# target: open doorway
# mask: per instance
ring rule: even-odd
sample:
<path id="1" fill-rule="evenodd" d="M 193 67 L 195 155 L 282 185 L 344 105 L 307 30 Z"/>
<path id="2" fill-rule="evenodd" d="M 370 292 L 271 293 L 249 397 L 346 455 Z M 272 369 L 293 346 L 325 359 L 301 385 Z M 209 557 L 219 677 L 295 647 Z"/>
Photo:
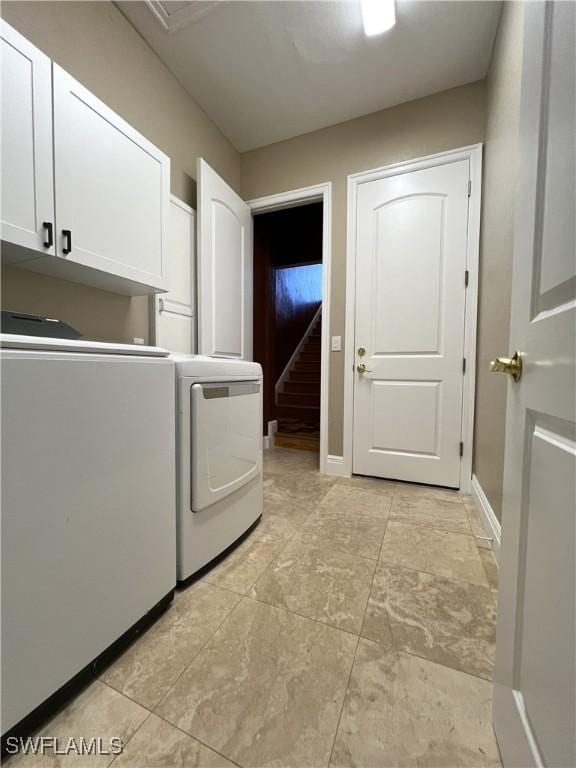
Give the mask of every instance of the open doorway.
<path id="1" fill-rule="evenodd" d="M 264 373 L 264 434 L 275 432 L 274 442 L 276 446 L 315 451 L 320 451 L 320 415 L 322 354 L 323 245 L 323 201 L 315 201 L 304 205 L 261 213 L 254 218 L 254 359 L 262 365 Z"/>

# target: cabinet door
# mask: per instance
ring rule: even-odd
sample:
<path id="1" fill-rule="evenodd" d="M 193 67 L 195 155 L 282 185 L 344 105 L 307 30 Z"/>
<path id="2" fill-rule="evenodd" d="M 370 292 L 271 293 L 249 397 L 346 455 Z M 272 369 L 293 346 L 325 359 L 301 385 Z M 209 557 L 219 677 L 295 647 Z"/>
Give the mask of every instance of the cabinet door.
<path id="1" fill-rule="evenodd" d="M 166 289 L 167 222 L 169 199 L 169 158 L 59 67 L 53 64 L 54 135 L 55 192 L 58 227 L 56 242 L 58 255 L 69 261 L 130 281 L 162 290 Z"/>
<path id="2" fill-rule="evenodd" d="M 195 211 L 177 198 L 172 195 L 169 209 L 167 274 L 169 290 L 160 297 L 154 297 L 155 307 L 154 315 L 155 321 L 155 344 L 173 352 L 192 354 L 196 352 L 196 327 L 195 304 L 196 289 L 195 264 Z"/>
<path id="3" fill-rule="evenodd" d="M 51 81 L 51 67 L 50 60 L 7 24 L 0 20 L 1 116 L 1 237 L 3 241 L 3 262 L 8 263 L 37 257 L 40 253 L 55 254 L 54 245 L 44 245 L 50 242 L 49 230 L 54 224 Z"/>

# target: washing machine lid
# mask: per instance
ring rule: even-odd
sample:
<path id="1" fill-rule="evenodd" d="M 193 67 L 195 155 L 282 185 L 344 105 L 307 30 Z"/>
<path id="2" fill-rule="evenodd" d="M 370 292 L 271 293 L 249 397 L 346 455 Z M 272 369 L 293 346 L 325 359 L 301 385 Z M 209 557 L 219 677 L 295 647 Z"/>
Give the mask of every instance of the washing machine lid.
<path id="1" fill-rule="evenodd" d="M 106 342 L 99 342 L 80 339 L 65 339 L 1 333 L 0 338 L 0 348 L 22 350 L 97 354 L 110 355 L 121 355 L 155 357 L 168 357 L 170 352 L 161 348 L 148 346 Z"/>
<path id="2" fill-rule="evenodd" d="M 263 376 L 260 364 L 254 362 L 230 358 L 202 356 L 198 355 L 183 355 L 173 354 L 172 358 L 176 364 L 176 371 L 178 376 L 200 379 L 207 378 L 212 379 L 221 377 L 226 379 L 235 378 L 248 378 L 259 379 Z"/>

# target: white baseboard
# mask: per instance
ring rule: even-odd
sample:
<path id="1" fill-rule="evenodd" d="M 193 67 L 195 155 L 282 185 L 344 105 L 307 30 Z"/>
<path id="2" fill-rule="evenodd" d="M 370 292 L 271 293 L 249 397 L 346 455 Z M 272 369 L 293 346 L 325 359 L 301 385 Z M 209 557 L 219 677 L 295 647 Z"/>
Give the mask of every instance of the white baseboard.
<path id="1" fill-rule="evenodd" d="M 267 435 L 263 439 L 263 450 L 273 449 L 275 446 L 275 439 L 274 437 L 278 429 L 278 420 L 273 420 L 268 422 L 268 431 Z"/>
<path id="2" fill-rule="evenodd" d="M 328 475 L 345 477 L 350 475 L 346 471 L 343 456 L 328 455 L 326 463 L 326 474 Z"/>
<path id="3" fill-rule="evenodd" d="M 477 478 L 474 474 L 472 477 L 471 492 L 472 497 L 479 512 L 487 536 L 492 537 L 492 547 L 495 559 L 498 563 L 501 543 L 501 525 L 496 516 Z"/>

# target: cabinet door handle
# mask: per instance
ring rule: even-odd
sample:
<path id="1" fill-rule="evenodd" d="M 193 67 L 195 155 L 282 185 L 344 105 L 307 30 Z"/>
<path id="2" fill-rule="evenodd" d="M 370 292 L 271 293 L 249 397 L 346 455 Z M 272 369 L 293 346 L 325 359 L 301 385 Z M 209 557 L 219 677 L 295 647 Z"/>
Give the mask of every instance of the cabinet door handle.
<path id="1" fill-rule="evenodd" d="M 53 224 L 50 222 L 43 222 L 43 226 L 46 231 L 46 238 L 43 243 L 44 248 L 51 248 L 54 242 L 53 237 Z"/>
<path id="2" fill-rule="evenodd" d="M 65 243 L 61 251 L 65 254 L 69 254 L 72 249 L 72 245 L 71 230 L 63 229 L 62 233 Z"/>

